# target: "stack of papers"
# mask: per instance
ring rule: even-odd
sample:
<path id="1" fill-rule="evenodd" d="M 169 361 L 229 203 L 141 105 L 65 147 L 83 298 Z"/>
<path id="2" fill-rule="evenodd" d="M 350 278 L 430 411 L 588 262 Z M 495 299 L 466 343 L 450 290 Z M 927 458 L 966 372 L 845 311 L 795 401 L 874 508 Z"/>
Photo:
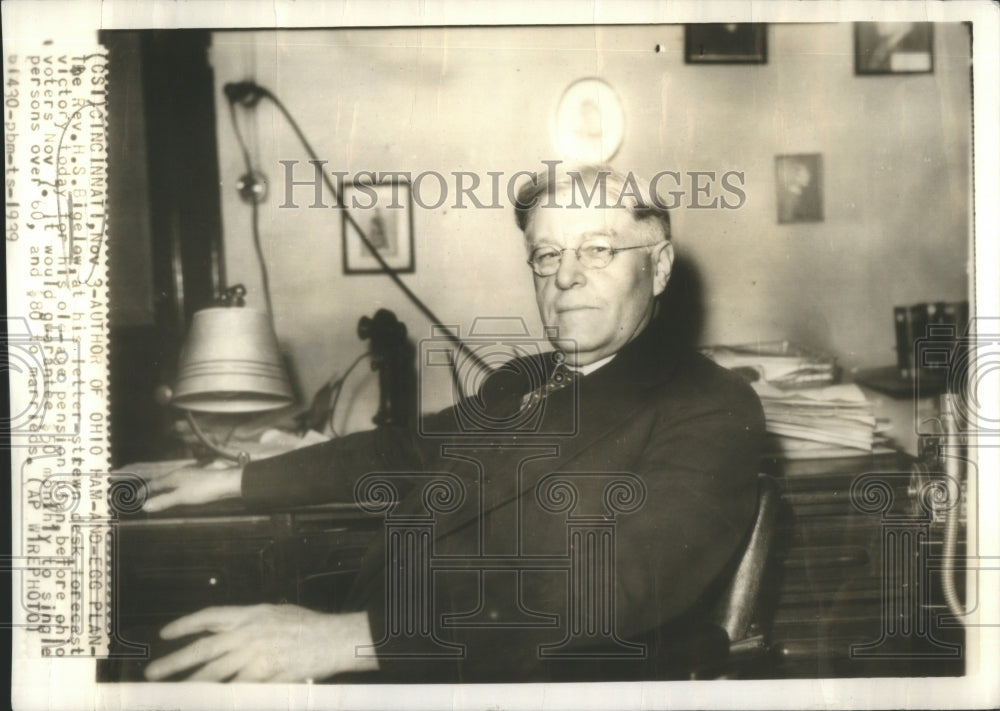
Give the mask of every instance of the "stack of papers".
<path id="1" fill-rule="evenodd" d="M 814 387 L 833 383 L 835 379 L 835 365 L 832 359 L 816 357 L 807 354 L 786 341 L 740 346 L 715 346 L 707 350 L 707 354 L 719 364 L 726 368 L 751 375 L 750 380 L 763 380 L 779 388 L 789 388 Z"/>
<path id="2" fill-rule="evenodd" d="M 784 390 L 761 380 L 751 383 L 761 399 L 766 417 L 768 437 L 768 455 L 791 459 L 822 458 L 853 456 L 868 453 L 890 452 L 885 435 L 886 427 L 875 419 L 873 407 L 859 387 L 851 383 L 804 390 Z"/>
<path id="3" fill-rule="evenodd" d="M 761 399 L 766 417 L 768 440 L 766 456 L 787 459 L 804 459 L 858 456 L 864 454 L 891 452 L 885 434 L 886 426 L 876 420 L 873 405 L 858 386 L 852 384 L 834 385 L 837 375 L 834 359 L 815 356 L 786 341 L 734 346 L 716 346 L 706 349 L 705 353 L 719 364 L 744 376 L 752 385 Z"/>

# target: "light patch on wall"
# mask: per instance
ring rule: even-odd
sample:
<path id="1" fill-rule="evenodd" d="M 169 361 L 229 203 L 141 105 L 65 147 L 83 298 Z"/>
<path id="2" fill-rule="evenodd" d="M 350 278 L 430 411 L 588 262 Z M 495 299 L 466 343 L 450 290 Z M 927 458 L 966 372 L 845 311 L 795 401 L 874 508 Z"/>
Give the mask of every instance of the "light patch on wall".
<path id="1" fill-rule="evenodd" d="M 822 174 L 822 157 L 819 153 L 776 156 L 776 182 L 778 222 L 782 224 L 802 222 L 821 222 L 823 217 Z"/>

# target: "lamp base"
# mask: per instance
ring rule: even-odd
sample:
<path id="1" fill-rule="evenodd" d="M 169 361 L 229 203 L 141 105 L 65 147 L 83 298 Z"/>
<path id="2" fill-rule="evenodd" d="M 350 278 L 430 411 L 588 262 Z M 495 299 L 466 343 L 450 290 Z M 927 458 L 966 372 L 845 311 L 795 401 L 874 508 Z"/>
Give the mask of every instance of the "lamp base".
<path id="1" fill-rule="evenodd" d="M 225 450 L 212 443 L 205 434 L 198 426 L 191 411 L 186 409 L 185 416 L 187 421 L 199 441 L 217 457 L 235 462 L 241 466 L 248 464 L 251 460 L 249 453 L 245 451 L 231 452 Z"/>

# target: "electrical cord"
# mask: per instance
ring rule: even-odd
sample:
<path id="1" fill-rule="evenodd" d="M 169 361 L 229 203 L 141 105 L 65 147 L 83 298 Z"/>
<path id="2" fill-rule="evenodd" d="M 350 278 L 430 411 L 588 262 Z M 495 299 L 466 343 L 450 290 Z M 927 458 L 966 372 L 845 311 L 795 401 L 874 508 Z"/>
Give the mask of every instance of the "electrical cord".
<path id="1" fill-rule="evenodd" d="M 268 314 L 273 318 L 273 312 L 268 271 L 262 248 L 259 226 L 259 208 L 256 200 L 251 198 L 251 225 L 253 241 L 260 271 L 264 296 Z M 254 171 L 250 156 L 236 116 L 235 104 L 230 97 L 229 106 L 229 111 L 232 125 L 243 159 L 247 175 L 253 177 Z"/>
<path id="2" fill-rule="evenodd" d="M 945 468 L 945 482 L 949 488 L 949 498 L 954 497 L 946 513 L 942 550 L 942 589 L 949 611 L 961 624 L 965 625 L 967 612 L 958 594 L 955 576 L 955 554 L 961 511 L 962 493 L 960 483 L 963 478 L 964 463 L 956 451 L 942 452 Z M 960 443 L 954 408 L 953 395 L 946 394 L 942 397 L 943 403 L 943 420 L 945 427 L 944 440 L 954 447 Z M 953 486 L 957 489 L 953 493 L 950 489 Z"/>
<path id="3" fill-rule="evenodd" d="M 363 352 L 355 359 L 340 378 L 333 383 L 332 396 L 328 420 L 329 427 L 334 437 L 340 437 L 334 426 L 334 417 L 336 412 L 336 408 L 346 380 L 351 373 L 364 358 L 370 355 L 368 352 Z"/>
<path id="4" fill-rule="evenodd" d="M 426 304 L 404 283 L 395 270 L 391 268 L 368 238 L 365 232 L 346 208 L 342 197 L 326 172 L 321 171 L 324 182 L 333 195 L 346 220 L 357 232 L 362 242 L 377 262 L 382 270 L 426 317 L 477 366 L 491 373 L 493 369 L 478 355 L 448 329 Z M 289 124 L 313 162 L 321 161 L 296 121 L 280 99 L 269 90 L 251 81 L 244 81 L 224 85 L 224 92 L 229 101 L 231 112 L 236 102 L 248 108 L 256 106 L 262 97 L 269 99 L 278 109 Z"/>
<path id="5" fill-rule="evenodd" d="M 958 594 L 955 576 L 955 557 L 960 515 L 960 503 L 955 503 L 946 513 L 945 529 L 943 538 L 942 553 L 942 591 L 950 613 L 961 624 L 965 624 L 966 609 Z M 960 491 L 957 496 L 961 496 Z"/>

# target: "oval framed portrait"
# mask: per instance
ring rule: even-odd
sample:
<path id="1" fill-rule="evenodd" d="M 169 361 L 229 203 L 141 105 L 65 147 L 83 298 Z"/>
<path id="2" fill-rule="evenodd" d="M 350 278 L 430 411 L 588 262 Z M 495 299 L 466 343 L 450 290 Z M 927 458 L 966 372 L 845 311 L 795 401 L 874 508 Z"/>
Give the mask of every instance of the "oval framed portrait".
<path id="1" fill-rule="evenodd" d="M 599 78 L 589 77 L 575 81 L 563 92 L 555 112 L 552 127 L 552 138 L 554 146 L 562 158 L 574 162 L 591 163 L 606 162 L 614 156 L 620 147 L 624 136 L 625 120 L 623 105 L 617 93 L 607 82 Z"/>

